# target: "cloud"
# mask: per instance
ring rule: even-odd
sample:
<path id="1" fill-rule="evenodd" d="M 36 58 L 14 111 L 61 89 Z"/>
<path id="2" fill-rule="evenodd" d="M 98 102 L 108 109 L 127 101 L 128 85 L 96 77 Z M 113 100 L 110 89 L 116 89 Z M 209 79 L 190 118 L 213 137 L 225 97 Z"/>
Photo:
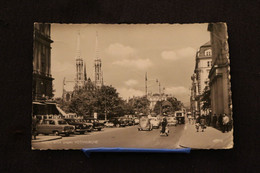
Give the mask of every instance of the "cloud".
<path id="1" fill-rule="evenodd" d="M 119 43 L 115 43 L 110 45 L 109 46 L 106 50 L 107 53 L 115 57 L 122 58 L 127 58 L 133 56 L 135 53 L 136 55 L 136 50 L 133 48 L 129 46 L 125 46 Z"/>
<path id="2" fill-rule="evenodd" d="M 120 96 L 124 98 L 125 99 L 130 98 L 128 97 L 139 96 L 143 96 L 144 94 L 144 92 L 140 90 L 138 90 L 131 88 L 126 88 L 122 87 L 124 88 L 118 88 L 117 91 L 119 92 Z"/>
<path id="3" fill-rule="evenodd" d="M 117 65 L 124 67 L 131 67 L 141 69 L 146 69 L 152 66 L 153 64 L 150 59 L 146 58 L 148 59 L 137 59 L 133 60 L 125 59 L 113 62 L 112 64 Z"/>
<path id="4" fill-rule="evenodd" d="M 190 47 L 186 47 L 186 48 L 181 49 L 177 51 L 177 54 L 182 57 L 194 57 L 196 53 L 196 50 L 195 49 Z"/>
<path id="5" fill-rule="evenodd" d="M 163 51 L 161 54 L 162 59 L 175 61 L 176 60 L 180 60 L 178 59 L 185 58 L 194 57 L 196 53 L 196 50 L 195 49 L 190 47 L 185 47 L 187 48 L 183 48 L 175 51 Z"/>
<path id="6" fill-rule="evenodd" d="M 165 88 L 165 93 L 169 94 L 173 94 L 174 96 L 177 95 L 175 96 L 185 95 L 189 94 L 189 89 L 186 88 L 182 86 L 179 86 L 175 87 L 171 87 Z"/>
<path id="7" fill-rule="evenodd" d="M 179 59 L 179 58 L 174 51 L 163 51 L 161 54 L 162 58 L 166 60 L 175 60 Z"/>
<path id="8" fill-rule="evenodd" d="M 132 79 L 128 79 L 130 80 L 125 81 L 125 84 L 128 86 L 133 86 L 139 83 L 137 82 L 139 81 Z"/>

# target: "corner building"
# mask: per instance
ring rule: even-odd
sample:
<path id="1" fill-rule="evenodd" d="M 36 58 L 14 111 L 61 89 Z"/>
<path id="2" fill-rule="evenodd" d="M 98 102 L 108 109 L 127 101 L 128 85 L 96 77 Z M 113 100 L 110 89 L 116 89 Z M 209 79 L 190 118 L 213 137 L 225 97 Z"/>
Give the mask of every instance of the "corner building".
<path id="1" fill-rule="evenodd" d="M 50 38 L 50 24 L 40 24 L 36 23 L 35 25 L 34 23 L 34 37 L 33 58 L 33 79 L 32 94 L 33 100 L 47 100 L 52 98 L 53 96 L 52 87 L 52 83 L 53 79 L 51 73 L 51 43 L 54 43 L 53 42 Z"/>
<path id="2" fill-rule="evenodd" d="M 212 114 L 216 114 L 218 116 L 224 113 L 231 117 L 232 112 L 232 108 L 230 84 L 230 76 L 229 69 L 230 71 L 229 60 L 229 53 L 228 44 L 227 39 L 228 41 L 227 27 L 225 23 L 210 23 L 208 26 L 208 30 L 210 33 L 211 42 L 212 48 L 212 67 L 209 74 L 210 83 L 209 83 L 211 91 L 210 96 L 211 94 L 211 102 Z"/>

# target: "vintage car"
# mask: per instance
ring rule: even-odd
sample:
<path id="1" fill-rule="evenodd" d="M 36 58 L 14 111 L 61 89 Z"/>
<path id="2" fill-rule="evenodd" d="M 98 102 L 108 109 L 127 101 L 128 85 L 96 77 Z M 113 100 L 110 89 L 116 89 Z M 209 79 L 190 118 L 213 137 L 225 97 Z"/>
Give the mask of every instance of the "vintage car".
<path id="1" fill-rule="evenodd" d="M 128 125 L 131 126 L 135 125 L 134 119 L 132 118 L 128 118 Z"/>
<path id="2" fill-rule="evenodd" d="M 149 118 L 146 116 L 142 116 L 139 121 L 139 124 L 138 131 L 141 131 L 146 130 L 151 131 L 153 128 Z"/>
<path id="3" fill-rule="evenodd" d="M 104 123 L 105 127 L 114 127 L 115 126 L 113 122 L 111 121 L 107 121 Z"/>
<path id="4" fill-rule="evenodd" d="M 93 129 L 93 124 L 84 119 L 77 119 L 78 122 L 84 123 L 87 127 L 87 132 L 91 132 Z"/>
<path id="5" fill-rule="evenodd" d="M 177 121 L 176 117 L 167 117 L 167 124 L 170 126 L 177 126 L 178 121 Z"/>
<path id="6" fill-rule="evenodd" d="M 91 126 L 86 125 L 86 124 L 82 122 L 81 123 L 79 119 L 69 118 L 65 118 L 64 120 L 70 125 L 76 126 L 75 127 L 75 132 L 79 133 L 80 134 L 84 134 L 85 132 L 90 130 Z"/>
<path id="7" fill-rule="evenodd" d="M 67 136 L 74 133 L 75 131 L 75 127 L 73 125 L 69 125 L 65 120 L 61 119 L 45 119 L 47 120 L 43 120 L 40 124 L 37 125 L 37 134 L 44 134 L 46 135 L 51 134 L 58 135 L 63 134 Z"/>
<path id="8" fill-rule="evenodd" d="M 125 127 L 126 125 L 126 121 L 122 120 L 124 119 L 119 117 L 115 117 L 109 120 L 109 121 L 113 123 L 115 125 L 113 126 L 120 127 Z"/>
<path id="9" fill-rule="evenodd" d="M 153 128 L 157 128 L 157 130 L 160 126 L 160 120 L 155 117 L 151 117 L 150 119 L 151 125 L 152 123 Z"/>
<path id="10" fill-rule="evenodd" d="M 85 118 L 86 122 L 88 123 L 92 123 L 93 124 L 92 129 L 95 130 L 101 131 L 102 128 L 104 128 L 104 124 L 99 122 L 99 120 L 95 118 Z"/>
<path id="11" fill-rule="evenodd" d="M 139 124 L 139 119 L 138 118 L 134 118 L 134 124 L 137 125 Z"/>

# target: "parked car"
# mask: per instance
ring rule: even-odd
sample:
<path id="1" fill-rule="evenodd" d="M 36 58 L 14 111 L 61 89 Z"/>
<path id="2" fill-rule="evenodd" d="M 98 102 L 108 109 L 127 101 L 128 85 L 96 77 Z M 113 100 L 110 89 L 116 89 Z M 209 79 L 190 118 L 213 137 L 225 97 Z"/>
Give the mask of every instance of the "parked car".
<path id="1" fill-rule="evenodd" d="M 126 122 L 125 121 L 124 122 L 122 118 L 118 117 L 115 117 L 109 120 L 110 121 L 115 125 L 113 126 L 120 127 L 125 127 L 126 126 Z"/>
<path id="2" fill-rule="evenodd" d="M 151 117 L 150 120 L 151 123 L 153 128 L 157 128 L 158 129 L 160 125 L 160 120 L 155 117 Z"/>
<path id="3" fill-rule="evenodd" d="M 45 119 L 47 120 L 43 120 L 40 124 L 37 125 L 37 134 L 46 134 L 44 135 L 52 134 L 56 135 L 65 134 L 67 136 L 74 133 L 75 131 L 75 127 L 73 125 L 69 125 L 65 120 L 61 119 Z"/>
<path id="4" fill-rule="evenodd" d="M 178 122 L 179 121 L 175 118 L 177 117 L 167 117 L 167 122 L 169 126 L 177 126 Z"/>
<path id="5" fill-rule="evenodd" d="M 64 120 L 70 125 L 76 126 L 75 127 L 75 132 L 79 133 L 80 134 L 84 134 L 89 128 L 87 125 L 81 122 L 77 119 L 71 118 L 65 118 Z"/>
<path id="6" fill-rule="evenodd" d="M 115 126 L 113 122 L 111 121 L 106 121 L 104 125 L 106 126 L 104 127 L 114 127 Z"/>
<path id="7" fill-rule="evenodd" d="M 146 130 L 151 131 L 153 128 L 149 118 L 146 116 L 142 116 L 139 121 L 139 126 L 138 131 L 141 131 Z"/>
<path id="8" fill-rule="evenodd" d="M 87 132 L 91 132 L 93 129 L 93 123 L 87 122 L 87 120 L 83 119 L 77 119 L 77 121 L 78 121 L 85 124 L 87 127 Z"/>
<path id="9" fill-rule="evenodd" d="M 137 125 L 139 124 L 139 119 L 138 118 L 134 118 L 134 124 Z"/>
<path id="10" fill-rule="evenodd" d="M 94 131 L 95 130 L 101 131 L 102 128 L 104 128 L 104 124 L 99 122 L 99 120 L 94 118 L 86 118 L 86 120 L 85 118 L 86 122 L 94 124 L 93 125 L 92 127 Z"/>
<path id="11" fill-rule="evenodd" d="M 133 118 L 128 118 L 128 125 L 131 126 L 135 125 Z"/>

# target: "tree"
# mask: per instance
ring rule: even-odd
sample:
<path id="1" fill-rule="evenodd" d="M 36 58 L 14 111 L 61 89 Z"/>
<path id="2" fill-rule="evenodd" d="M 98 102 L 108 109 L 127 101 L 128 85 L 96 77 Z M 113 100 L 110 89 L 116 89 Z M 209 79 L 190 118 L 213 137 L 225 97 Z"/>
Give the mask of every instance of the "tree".
<path id="1" fill-rule="evenodd" d="M 124 115 L 125 111 L 125 101 L 122 100 L 116 90 L 116 89 L 111 86 L 107 86 L 103 85 L 100 89 L 92 90 L 90 90 L 85 88 L 78 90 L 74 92 L 74 95 L 70 102 L 66 102 L 62 103 L 62 108 L 67 112 L 73 112 L 80 116 L 88 115 L 89 116 L 94 114 L 94 112 L 97 112 L 99 116 L 103 116 L 106 114 L 110 116 L 119 116 Z"/>
<path id="2" fill-rule="evenodd" d="M 144 113 L 144 114 L 148 113 L 150 102 L 145 96 L 141 97 L 135 97 L 130 99 L 128 104 L 129 104 L 130 107 L 132 111 L 139 113 Z"/>
<path id="3" fill-rule="evenodd" d="M 206 86 L 202 95 L 202 97 L 201 101 L 203 102 L 202 109 L 205 111 L 210 109 L 211 107 L 210 91 L 210 90 L 208 86 Z"/>
<path id="4" fill-rule="evenodd" d="M 180 110 L 181 110 L 182 106 L 183 108 L 183 104 L 182 102 L 177 100 L 177 98 L 173 97 L 169 97 L 168 96 L 167 101 L 171 103 L 171 106 L 168 106 L 168 103 L 167 106 L 161 106 L 164 104 L 162 103 L 166 101 L 162 100 L 164 101 L 157 101 L 156 103 L 153 111 L 157 114 L 161 113 L 160 112 L 160 108 L 162 113 L 165 112 L 174 112 Z"/>

